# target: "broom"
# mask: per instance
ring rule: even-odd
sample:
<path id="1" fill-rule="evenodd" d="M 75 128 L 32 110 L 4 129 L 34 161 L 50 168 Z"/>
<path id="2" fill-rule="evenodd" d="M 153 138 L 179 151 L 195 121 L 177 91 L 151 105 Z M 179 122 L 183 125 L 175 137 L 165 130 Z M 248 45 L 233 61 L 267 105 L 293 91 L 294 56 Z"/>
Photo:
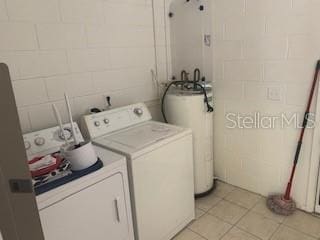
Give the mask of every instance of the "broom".
<path id="1" fill-rule="evenodd" d="M 289 181 L 287 185 L 286 190 L 284 195 L 279 194 L 277 195 L 272 195 L 267 198 L 267 207 L 273 212 L 277 214 L 287 216 L 293 214 L 296 208 L 296 203 L 291 197 L 291 192 L 294 178 L 298 161 L 303 140 L 305 129 L 307 125 L 309 116 L 310 109 L 313 97 L 316 84 L 317 84 L 320 67 L 320 60 L 318 60 L 311 89 L 309 96 L 307 107 L 304 117 L 304 119 L 299 139 L 297 146 L 293 164 L 291 173 Z"/>

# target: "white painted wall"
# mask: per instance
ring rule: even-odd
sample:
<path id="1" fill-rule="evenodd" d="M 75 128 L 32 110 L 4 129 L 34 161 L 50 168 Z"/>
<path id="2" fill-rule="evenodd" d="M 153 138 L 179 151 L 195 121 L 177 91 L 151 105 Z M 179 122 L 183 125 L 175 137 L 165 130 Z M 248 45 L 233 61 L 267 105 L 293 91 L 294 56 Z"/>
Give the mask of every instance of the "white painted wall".
<path id="1" fill-rule="evenodd" d="M 55 125 L 50 103 L 56 103 L 61 110 L 65 120 L 66 116 L 62 95 L 66 89 L 72 97 L 72 104 L 76 118 L 85 113 L 90 106 L 104 106 L 103 94 L 112 95 L 114 105 L 121 105 L 133 102 L 153 100 L 157 98 L 157 93 L 151 78 L 150 69 L 155 68 L 154 46 L 156 46 L 157 70 L 160 81 L 167 80 L 171 73 L 171 53 L 166 44 L 170 36 L 165 26 L 168 6 L 171 0 L 154 0 L 154 13 L 150 0 L 0 0 L 0 61 L 5 62 L 10 66 L 22 127 L 25 132 Z M 316 0 L 211 0 L 214 12 L 212 22 L 213 27 L 214 51 L 215 111 L 214 144 L 216 175 L 227 182 L 265 195 L 274 191 L 282 191 L 286 183 L 294 153 L 298 131 L 292 128 L 269 130 L 229 130 L 225 128 L 225 113 L 230 112 L 251 113 L 257 110 L 263 114 L 272 114 L 298 112 L 302 115 L 316 60 L 320 52 L 317 14 L 320 10 L 320 2 Z M 300 207 L 306 208 L 306 197 L 310 167 L 311 131 L 307 131 L 293 193 Z M 268 87 L 280 88 L 281 95 L 280 101 L 270 101 L 267 97 Z M 158 105 L 155 100 L 152 106 L 155 113 Z M 152 21 L 153 12 L 156 22 Z"/>
<path id="2" fill-rule="evenodd" d="M 178 81 L 180 79 L 182 70 L 186 70 L 189 74 L 189 79 L 193 80 L 193 72 L 195 68 L 200 68 L 202 76 L 205 76 L 207 81 L 212 81 L 212 46 L 206 46 L 204 43 L 204 34 L 212 35 L 211 10 L 212 1 L 210 0 L 193 1 L 187 2 L 184 0 L 159 0 L 159 2 L 164 1 L 164 6 L 155 5 L 156 9 L 163 12 L 161 13 L 166 17 L 162 20 L 155 19 L 155 23 L 163 21 L 165 24 L 165 31 L 167 66 L 167 79 L 171 79 L 174 75 Z M 205 7 L 204 12 L 198 9 L 201 4 Z M 175 15 L 171 18 L 167 17 L 171 11 Z"/>
<path id="3" fill-rule="evenodd" d="M 199 8 L 200 4 L 204 4 L 200 1 L 195 2 L 193 1 L 187 2 L 184 0 L 176 0 L 171 3 L 169 7 L 173 17 L 167 18 L 169 24 L 170 32 L 172 64 L 172 74 L 177 78 L 175 79 L 180 80 L 181 71 L 184 70 L 189 74 L 189 79 L 193 80 L 193 70 L 198 67 L 203 75 L 203 34 L 204 36 L 203 26 L 204 11 L 200 11 Z"/>
<path id="4" fill-rule="evenodd" d="M 164 81 L 166 81 L 171 73 L 171 60 L 169 48 L 167 48 L 167 39 L 170 35 L 167 34 L 166 29 L 166 18 L 167 16 L 165 11 L 164 10 L 166 5 L 165 0 L 154 0 L 153 2 L 154 16 L 154 26 L 155 38 L 156 56 L 157 62 L 158 78 L 159 82 Z"/>
<path id="5" fill-rule="evenodd" d="M 72 98 L 72 105 L 76 119 L 87 111 L 92 106 L 105 107 L 104 95 L 111 95 L 114 107 L 140 101 L 151 101 L 158 98 L 156 89 L 152 79 L 150 70 L 155 68 L 154 34 L 152 0 L 39 0 L 0 0 L 0 61 L 9 64 L 23 131 L 28 132 L 51 126 L 56 124 L 51 108 L 51 103 L 56 103 L 63 113 L 63 119 L 66 120 L 66 112 L 63 100 L 63 94 L 66 90 Z M 153 106 L 152 111 L 156 112 Z"/>
<path id="6" fill-rule="evenodd" d="M 253 129 L 249 130 L 237 129 L 230 130 L 225 127 L 226 123 L 225 114 L 229 112 L 238 112 L 242 114 L 251 114 L 256 111 L 266 115 L 278 115 L 283 112 L 287 113 L 298 112 L 302 118 L 314 71 L 315 64 L 320 52 L 320 33 L 317 26 L 320 7 L 320 0 L 213 0 L 214 18 L 214 57 L 215 103 L 214 146 L 216 175 L 223 180 L 232 184 L 266 195 L 272 192 L 283 192 L 290 172 L 299 131 L 291 127 L 283 129 L 278 127 L 272 130 Z M 310 160 L 310 154 L 312 142 L 312 131 L 307 129 L 299 164 L 293 194 L 298 203 L 299 207 L 310 211 L 312 207 L 306 205 L 309 184 Z M 281 95 L 280 101 L 273 101 L 268 98 L 268 88 L 279 88 Z"/>

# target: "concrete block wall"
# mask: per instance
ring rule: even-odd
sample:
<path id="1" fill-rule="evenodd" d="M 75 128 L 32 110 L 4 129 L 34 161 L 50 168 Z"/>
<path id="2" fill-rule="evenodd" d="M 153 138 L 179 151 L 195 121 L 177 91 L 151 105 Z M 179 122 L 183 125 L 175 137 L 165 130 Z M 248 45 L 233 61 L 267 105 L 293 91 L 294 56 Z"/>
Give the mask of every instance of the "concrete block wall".
<path id="1" fill-rule="evenodd" d="M 11 75 L 23 131 L 28 132 L 52 126 L 56 124 L 51 107 L 52 103 L 56 103 L 63 116 L 63 121 L 67 120 L 66 110 L 63 101 L 63 94 L 66 90 L 71 98 L 71 102 L 76 120 L 91 107 L 105 107 L 104 95 L 111 95 L 114 107 L 140 101 L 151 102 L 151 109 L 155 112 L 158 102 L 153 100 L 158 98 L 156 88 L 152 80 L 151 69 L 155 69 L 154 34 L 152 0 L 146 0 L 4 0 L 0 0 L 0 61 L 9 65 Z"/>
<path id="2" fill-rule="evenodd" d="M 135 0 L 0 0 L 0 61 L 9 65 L 23 131 L 27 132 L 56 125 L 50 104 L 57 103 L 66 121 L 66 111 L 63 101 L 63 93 L 67 90 L 72 99 L 72 105 L 76 119 L 87 112 L 90 107 L 96 106 L 105 107 L 104 95 L 110 95 L 115 106 L 141 101 L 148 101 L 155 114 L 158 106 L 157 93 L 150 70 L 157 68 L 159 81 L 165 81 L 171 74 L 171 63 L 170 48 L 166 46 L 169 37 L 165 23 L 170 0 Z M 212 23 L 214 48 L 213 63 L 215 98 L 214 147 L 216 176 L 229 183 L 266 195 L 271 192 L 283 191 L 289 172 L 299 131 L 293 127 L 270 129 L 226 129 L 226 113 L 233 112 L 243 115 L 259 112 L 263 115 L 274 115 L 296 113 L 302 118 L 313 73 L 315 62 L 320 54 L 320 34 L 317 27 L 320 4 L 319 0 L 211 0 L 213 11 Z M 293 194 L 301 208 L 305 208 L 309 182 L 310 162 L 310 152 L 312 144 L 312 131 L 308 129 L 303 147 Z M 269 95 L 272 90 L 278 91 L 280 97 L 277 101 L 270 99 Z"/>
<path id="3" fill-rule="evenodd" d="M 225 117 L 227 113 L 234 112 L 243 115 L 253 115 L 255 111 L 265 115 L 274 115 L 298 113 L 301 122 L 317 59 L 320 58 L 320 33 L 317 26 L 320 1 L 314 0 L 213 0 L 213 33 L 214 44 L 213 63 L 215 94 L 214 146 L 216 175 L 223 180 L 232 184 L 266 195 L 273 192 L 284 191 L 293 158 L 299 131 L 292 126 L 284 128 L 278 126 L 274 129 L 226 129 L 228 123 Z M 300 207 L 305 209 L 309 183 L 310 153 L 312 145 L 312 130 L 307 130 L 302 151 L 293 193 Z M 270 94 L 274 89 L 279 95 L 278 100 L 273 100 Z"/>

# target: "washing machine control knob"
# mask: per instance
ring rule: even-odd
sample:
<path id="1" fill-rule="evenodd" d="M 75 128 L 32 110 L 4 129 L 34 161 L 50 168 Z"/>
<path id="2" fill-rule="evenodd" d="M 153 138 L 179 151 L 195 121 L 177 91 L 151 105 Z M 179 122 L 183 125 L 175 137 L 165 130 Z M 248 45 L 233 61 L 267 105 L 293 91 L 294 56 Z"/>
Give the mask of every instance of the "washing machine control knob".
<path id="1" fill-rule="evenodd" d="M 110 120 L 109 122 L 109 118 L 108 120 L 107 118 L 103 120 L 105 124 L 109 124 Z"/>
<path id="2" fill-rule="evenodd" d="M 24 143 L 25 145 L 25 149 L 28 150 L 31 148 L 31 143 L 29 141 L 25 141 Z"/>
<path id="3" fill-rule="evenodd" d="M 136 115 L 140 117 L 141 116 L 143 115 L 143 110 L 140 108 L 136 108 L 133 110 Z"/>
<path id="4" fill-rule="evenodd" d="M 34 141 L 34 142 L 37 146 L 41 146 L 45 144 L 45 139 L 42 137 L 37 137 Z"/>
<path id="5" fill-rule="evenodd" d="M 100 122 L 99 121 L 95 121 L 94 124 L 97 128 L 98 127 L 100 126 Z"/>

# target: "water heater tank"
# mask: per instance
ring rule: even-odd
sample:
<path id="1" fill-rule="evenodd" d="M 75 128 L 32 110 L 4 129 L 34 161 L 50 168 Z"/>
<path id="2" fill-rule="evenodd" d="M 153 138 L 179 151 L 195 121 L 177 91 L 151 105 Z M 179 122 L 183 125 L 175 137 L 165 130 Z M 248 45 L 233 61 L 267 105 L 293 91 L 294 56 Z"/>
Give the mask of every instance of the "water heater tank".
<path id="1" fill-rule="evenodd" d="M 185 127 L 191 128 L 193 132 L 194 167 L 195 185 L 195 195 L 198 196 L 204 195 L 212 190 L 214 186 L 214 176 L 213 153 L 213 113 L 207 111 L 207 106 L 204 101 L 204 93 L 195 93 L 191 91 L 179 91 L 177 89 L 168 93 L 165 100 L 165 112 L 168 123 Z M 210 105 L 213 106 L 213 99 L 211 89 L 207 93 L 207 94 Z"/>

